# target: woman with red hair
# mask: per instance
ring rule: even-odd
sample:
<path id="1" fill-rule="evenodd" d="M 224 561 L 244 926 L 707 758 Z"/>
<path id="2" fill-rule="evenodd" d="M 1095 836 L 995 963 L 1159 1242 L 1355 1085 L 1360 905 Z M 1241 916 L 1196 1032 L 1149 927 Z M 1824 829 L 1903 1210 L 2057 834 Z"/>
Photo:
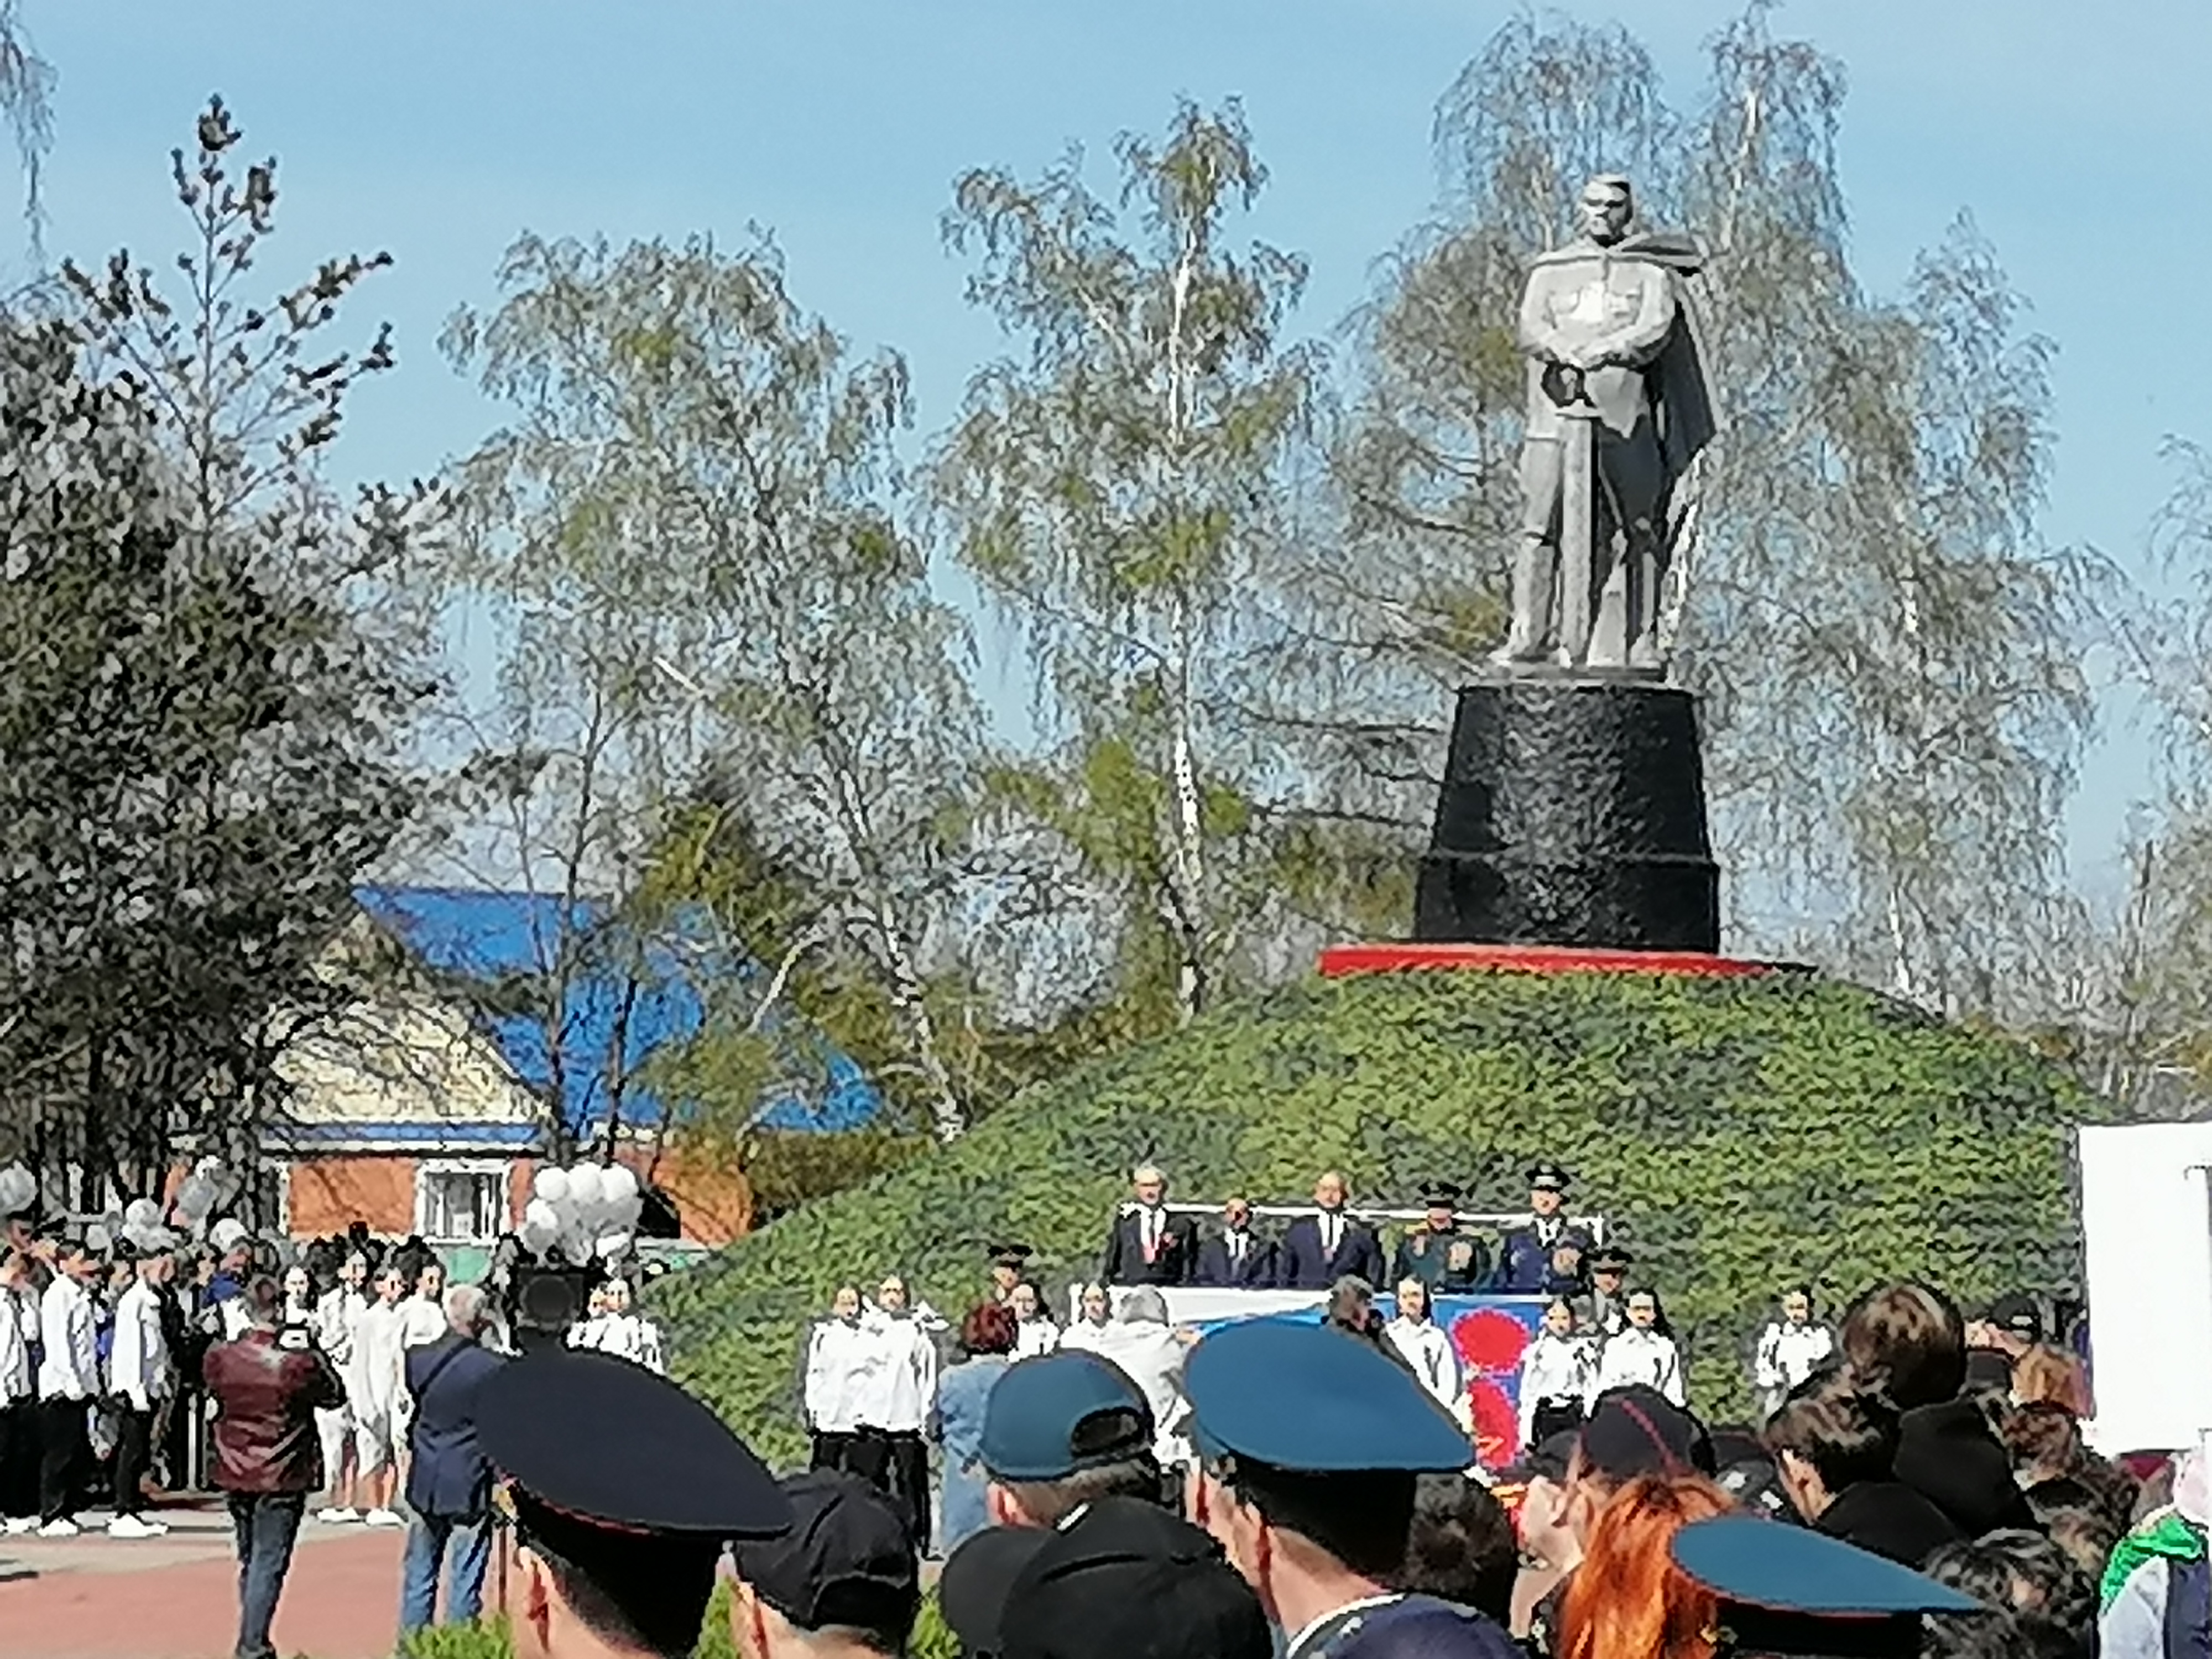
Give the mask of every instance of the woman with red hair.
<path id="1" fill-rule="evenodd" d="M 1725 1492 L 1703 1475 L 1688 1473 L 1636 1478 L 1618 1490 L 1593 1524 L 1583 1557 L 1562 1597 L 1553 1652 L 1556 1659 L 1711 1659 L 1717 1646 L 1717 1598 L 1680 1571 L 1671 1556 L 1672 1538 L 1685 1526 L 1729 1511 L 1733 1506 Z"/>
<path id="2" fill-rule="evenodd" d="M 2059 1407 L 2076 1419 L 2089 1419 L 2094 1413 L 2084 1368 L 2075 1357 L 2050 1345 L 2038 1344 L 2024 1352 L 2014 1364 L 2011 1385 L 2012 1402 L 2016 1406 L 2044 1404 Z"/>

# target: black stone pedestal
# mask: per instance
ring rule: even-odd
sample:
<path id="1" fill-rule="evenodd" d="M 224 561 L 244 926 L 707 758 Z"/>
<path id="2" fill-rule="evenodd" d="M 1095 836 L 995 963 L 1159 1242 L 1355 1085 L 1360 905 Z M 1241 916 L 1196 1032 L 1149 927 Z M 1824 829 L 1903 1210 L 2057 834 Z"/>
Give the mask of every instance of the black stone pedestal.
<path id="1" fill-rule="evenodd" d="M 1471 685 L 1461 690 L 1430 849 L 1419 865 L 1414 933 L 1416 941 L 1542 945 L 1571 947 L 1711 952 L 1719 948 L 1718 875 L 1708 840 L 1695 701 L 1688 692 L 1653 681 L 1532 676 Z"/>

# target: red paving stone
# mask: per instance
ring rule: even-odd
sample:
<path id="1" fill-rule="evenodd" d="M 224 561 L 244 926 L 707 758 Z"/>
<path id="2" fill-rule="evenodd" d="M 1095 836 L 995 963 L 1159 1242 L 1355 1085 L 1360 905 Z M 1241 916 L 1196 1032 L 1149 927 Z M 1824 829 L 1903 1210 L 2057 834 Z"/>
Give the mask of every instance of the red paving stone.
<path id="1" fill-rule="evenodd" d="M 162 1516 L 178 1528 L 166 1540 L 125 1544 L 93 1534 L 64 1545 L 19 1538 L 0 1539 L 0 1659 L 230 1659 L 236 1635 L 236 1568 L 221 1511 L 180 1515 L 172 1510 Z M 273 1630 L 274 1643 L 285 1659 L 386 1659 L 394 1647 L 403 1532 L 317 1527 L 310 1522 L 295 1555 Z"/>

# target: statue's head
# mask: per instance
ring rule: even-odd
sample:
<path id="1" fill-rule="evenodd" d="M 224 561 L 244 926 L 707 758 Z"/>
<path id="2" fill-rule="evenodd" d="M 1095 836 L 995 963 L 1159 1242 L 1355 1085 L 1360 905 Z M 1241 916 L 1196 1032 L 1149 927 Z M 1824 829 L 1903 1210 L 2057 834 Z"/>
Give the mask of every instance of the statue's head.
<path id="1" fill-rule="evenodd" d="M 1623 240 L 1634 213 L 1631 183 L 1625 175 L 1607 174 L 1593 177 L 1583 187 L 1577 204 L 1583 234 L 1601 246 L 1611 246 Z"/>

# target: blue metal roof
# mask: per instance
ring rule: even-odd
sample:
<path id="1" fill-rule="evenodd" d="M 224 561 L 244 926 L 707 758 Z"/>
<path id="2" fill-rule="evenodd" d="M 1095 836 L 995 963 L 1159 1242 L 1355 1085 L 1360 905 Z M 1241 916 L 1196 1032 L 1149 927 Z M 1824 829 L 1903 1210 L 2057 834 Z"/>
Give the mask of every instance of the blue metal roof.
<path id="1" fill-rule="evenodd" d="M 563 1119 L 573 1133 L 584 1133 L 607 1121 L 612 1103 L 610 1072 L 621 1079 L 621 1121 L 632 1125 L 658 1123 L 669 1108 L 635 1077 L 650 1054 L 697 1034 L 706 1017 L 700 990 L 720 975 L 744 977 L 754 968 L 724 948 L 702 918 L 637 945 L 606 923 L 607 907 L 588 900 L 567 907 L 558 896 L 473 890 L 377 885 L 356 888 L 356 898 L 370 917 L 431 969 L 485 987 L 551 972 L 567 939 L 579 957 L 568 981 L 558 1034 Z M 811 1045 L 830 1082 L 820 1100 L 785 1090 L 761 1120 L 765 1127 L 821 1132 L 856 1129 L 878 1115 L 882 1098 L 855 1061 L 824 1044 L 817 1034 L 786 1026 L 790 1042 Z M 523 1082 L 544 1097 L 554 1094 L 553 1034 L 537 1015 L 475 1010 L 477 1021 Z M 622 1048 L 619 1067 L 610 1066 L 618 1033 Z"/>

